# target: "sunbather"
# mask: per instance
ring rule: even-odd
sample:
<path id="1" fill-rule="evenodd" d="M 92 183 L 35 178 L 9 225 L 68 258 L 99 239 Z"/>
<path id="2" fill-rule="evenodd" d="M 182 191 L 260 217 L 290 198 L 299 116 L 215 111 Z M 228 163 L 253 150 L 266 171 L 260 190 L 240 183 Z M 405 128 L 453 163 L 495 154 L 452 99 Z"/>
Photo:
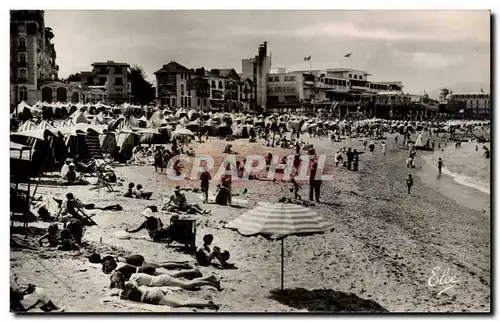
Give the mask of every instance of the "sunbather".
<path id="1" fill-rule="evenodd" d="M 25 290 L 21 290 L 16 281 L 11 278 L 10 283 L 10 308 L 11 312 L 27 312 L 35 308 L 39 308 L 45 312 L 62 312 L 63 310 L 55 305 L 52 301 L 46 294 L 42 288 L 37 287 L 33 284 L 29 284 Z"/>
<path id="2" fill-rule="evenodd" d="M 137 187 L 136 194 L 137 198 L 141 199 L 145 199 L 149 200 L 151 197 L 153 193 L 151 192 L 147 192 L 142 190 L 142 188 L 143 188 L 141 184 L 138 184 Z"/>
<path id="3" fill-rule="evenodd" d="M 196 254 L 196 258 L 199 265 L 204 266 L 209 266 L 211 262 L 214 258 L 218 259 L 222 266 L 231 266 L 231 264 L 228 264 L 227 261 L 230 257 L 230 252 L 226 251 L 221 252 L 219 247 L 215 246 L 211 252 L 210 246 L 214 238 L 212 234 L 208 234 L 203 237 L 204 244 L 197 249 Z"/>
<path id="4" fill-rule="evenodd" d="M 189 265 L 187 261 L 174 261 L 152 262 L 146 262 L 142 255 L 120 256 L 106 256 L 102 258 L 99 254 L 94 254 L 89 257 L 89 261 L 96 263 L 103 263 L 103 270 L 110 272 L 115 269 L 118 263 L 123 263 L 138 267 L 140 267 L 144 265 L 151 266 L 155 268 L 176 269 L 190 269 L 192 265 Z"/>
<path id="5" fill-rule="evenodd" d="M 174 307 L 183 307 L 206 308 L 217 309 L 220 307 L 212 301 L 193 300 L 189 299 L 185 301 L 171 295 L 167 295 L 165 291 L 158 287 L 137 286 L 133 283 L 130 282 L 125 284 L 124 290 L 121 295 L 121 299 L 126 299 L 137 302 L 159 305 L 164 305 Z"/>
<path id="6" fill-rule="evenodd" d="M 143 273 L 134 273 L 128 280 L 138 286 L 161 287 L 179 287 L 188 290 L 193 290 L 203 286 L 212 286 L 220 291 L 221 290 L 220 282 L 212 275 L 208 277 L 199 277 L 187 281 L 177 278 L 182 276 L 181 272 L 170 274 L 163 274 L 155 276 Z M 127 280 L 124 274 L 116 270 L 111 277 L 111 288 L 118 288 L 123 289 Z"/>

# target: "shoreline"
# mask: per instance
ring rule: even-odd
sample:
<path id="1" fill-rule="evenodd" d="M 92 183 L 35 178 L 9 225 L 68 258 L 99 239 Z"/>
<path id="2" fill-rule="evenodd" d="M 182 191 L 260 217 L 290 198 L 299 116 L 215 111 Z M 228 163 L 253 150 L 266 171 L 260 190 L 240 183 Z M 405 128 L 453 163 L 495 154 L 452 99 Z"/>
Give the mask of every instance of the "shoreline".
<path id="1" fill-rule="evenodd" d="M 405 165 L 406 151 L 394 146 L 392 136 L 386 140 L 388 152 L 386 156 L 381 155 L 378 141 L 374 155 L 368 152 L 360 156 L 359 173 L 332 167 L 334 181 L 323 183 L 321 203 L 312 207 L 335 226 L 335 231 L 326 234 L 304 237 L 290 236 L 285 241 L 285 288 L 310 290 L 325 289 L 336 293 L 337 300 L 324 308 L 335 312 L 369 310 L 374 303 L 391 312 L 456 312 L 464 310 L 471 312 L 486 312 L 490 310 L 490 245 L 490 218 L 459 204 L 453 200 L 430 189 L 415 175 L 416 183 L 410 196 L 406 192 L 405 178 L 408 172 L 415 173 L 420 169 L 407 169 Z M 231 261 L 239 268 L 235 270 L 215 270 L 209 266 L 200 268 L 203 274 L 215 274 L 222 278 L 223 292 L 205 288 L 198 292 L 182 291 L 179 296 L 210 299 L 221 305 L 221 312 L 285 312 L 308 311 L 307 307 L 271 299 L 270 292 L 279 287 L 280 244 L 260 237 L 244 237 L 222 225 L 248 210 L 207 204 L 201 207 L 212 210 L 211 216 L 198 216 L 197 244 L 204 234 L 211 233 L 215 236 L 215 244 L 231 251 Z M 99 226 L 90 227 L 85 238 L 93 242 L 121 248 L 130 253 L 142 254 L 149 260 L 194 260 L 191 256 L 178 251 L 174 248 L 140 239 L 121 240 L 114 237 L 116 232 L 139 224 L 142 219 L 140 212 L 145 206 L 160 203 L 164 196 L 172 192 L 175 185 L 163 175 L 155 174 L 153 166 L 117 168 L 129 182 L 142 183 L 146 189 L 155 192 L 151 201 L 122 198 L 116 194 L 99 191 L 88 192 L 88 187 L 73 187 L 74 194 L 86 202 L 102 204 L 119 202 L 125 210 L 118 212 L 99 212 L 94 218 Z M 104 304 L 100 301 L 108 292 L 109 278 L 83 258 L 73 258 L 69 253 L 57 252 L 57 263 L 50 258 L 40 260 L 61 277 L 74 284 L 80 294 L 67 293 L 50 274 L 32 274 L 37 263 L 24 252 L 11 252 L 17 260 L 11 262 L 11 268 L 19 277 L 21 283 L 30 282 L 45 288 L 48 293 L 71 311 L 139 311 L 124 304 Z M 247 200 L 250 210 L 259 201 L 277 202 L 283 193 L 291 195 L 282 183 L 249 181 Z M 436 295 L 441 289 L 426 284 L 435 266 L 447 267 L 458 276 L 460 284 L 441 296 Z M 362 141 L 355 139 L 332 144 L 329 139 L 308 139 L 318 151 L 332 155 L 343 145 L 363 151 Z M 202 150 L 217 151 L 224 143 L 215 141 L 196 148 Z M 246 141 L 234 141 L 234 150 L 245 152 Z M 51 190 L 54 197 L 64 189 L 40 187 L 41 195 Z M 345 303 L 350 296 L 356 296 L 356 305 L 347 307 Z M 196 194 L 187 192 L 188 201 L 201 202 Z M 181 186 L 199 186 L 198 181 L 183 181 Z M 302 197 L 307 198 L 308 186 L 303 184 Z M 168 224 L 170 215 L 160 214 L 162 221 Z M 252 147 L 266 152 L 269 148 L 257 145 Z M 193 311 L 189 309 L 171 309 L 171 311 Z M 134 237 L 141 238 L 141 232 Z"/>

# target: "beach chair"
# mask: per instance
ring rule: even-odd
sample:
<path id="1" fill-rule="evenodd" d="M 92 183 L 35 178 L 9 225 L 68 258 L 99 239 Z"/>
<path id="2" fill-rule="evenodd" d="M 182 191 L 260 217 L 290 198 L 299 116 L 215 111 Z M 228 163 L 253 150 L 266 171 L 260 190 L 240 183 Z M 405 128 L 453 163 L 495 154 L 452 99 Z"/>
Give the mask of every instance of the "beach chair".
<path id="1" fill-rule="evenodd" d="M 94 188 L 98 189 L 102 187 L 106 187 L 107 188 L 109 192 L 114 192 L 114 190 L 110 183 L 105 180 L 103 172 L 99 170 L 96 171 L 97 179 L 98 179 L 96 184 Z"/>
<path id="2" fill-rule="evenodd" d="M 196 249 L 196 219 L 181 219 L 174 217 L 170 219 L 170 227 L 171 233 L 173 238 L 172 239 L 183 244 L 188 245 L 188 249 L 192 250 Z"/>

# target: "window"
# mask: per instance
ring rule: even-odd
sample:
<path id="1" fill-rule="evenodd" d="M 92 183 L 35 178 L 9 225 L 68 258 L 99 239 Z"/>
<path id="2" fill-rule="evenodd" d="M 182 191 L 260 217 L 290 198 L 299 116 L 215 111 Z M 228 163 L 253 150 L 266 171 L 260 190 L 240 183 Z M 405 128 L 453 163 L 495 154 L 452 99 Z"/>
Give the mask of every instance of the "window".
<path id="1" fill-rule="evenodd" d="M 276 76 L 274 79 L 274 81 L 279 82 L 280 80 L 279 76 Z"/>
<path id="2" fill-rule="evenodd" d="M 348 74 L 348 77 L 351 78 L 352 78 L 352 74 Z"/>
<path id="3" fill-rule="evenodd" d="M 23 37 L 19 37 L 19 48 L 22 49 L 26 49 L 26 38 Z"/>
<path id="4" fill-rule="evenodd" d="M 268 82 L 273 82 L 273 77 L 268 77 Z"/>
<path id="5" fill-rule="evenodd" d="M 122 74 L 122 67 L 120 66 L 115 66 L 115 74 Z"/>
<path id="6" fill-rule="evenodd" d="M 27 76 L 27 70 L 24 68 L 20 68 L 19 71 L 19 78 L 26 78 Z"/>
<path id="7" fill-rule="evenodd" d="M 322 78 L 321 77 L 320 82 L 324 83 L 324 79 Z"/>
<path id="8" fill-rule="evenodd" d="M 360 80 L 364 78 L 363 77 L 362 75 L 359 75 L 359 78 Z"/>
<path id="9" fill-rule="evenodd" d="M 176 98 L 174 97 L 172 97 L 171 100 L 172 105 L 170 106 L 175 107 L 176 105 Z"/>
<path id="10" fill-rule="evenodd" d="M 223 87 L 223 82 L 221 81 L 219 81 L 219 89 L 222 89 Z"/>
<path id="11" fill-rule="evenodd" d="M 19 23 L 19 29 L 18 27 L 19 32 L 24 33 L 26 32 L 26 27 L 25 23 Z"/>
<path id="12" fill-rule="evenodd" d="M 192 103 L 191 98 L 191 97 L 188 97 L 188 106 L 191 107 L 191 101 Z"/>
<path id="13" fill-rule="evenodd" d="M 180 89 L 182 97 L 183 96 L 185 91 L 185 87 L 184 84 L 181 84 Z"/>
<path id="14" fill-rule="evenodd" d="M 123 95 L 123 93 L 121 89 L 117 89 L 119 90 L 116 90 L 116 94 L 118 97 L 122 97 Z"/>
<path id="15" fill-rule="evenodd" d="M 296 80 L 296 76 L 290 76 L 290 81 L 295 81 Z"/>
<path id="16" fill-rule="evenodd" d="M 23 64 L 27 63 L 27 54 L 25 53 L 21 53 L 19 57 L 19 62 Z"/>
<path id="17" fill-rule="evenodd" d="M 356 75 L 354 75 L 354 79 L 357 79 L 359 77 Z"/>
<path id="18" fill-rule="evenodd" d="M 201 104 L 201 99 L 199 98 L 197 98 L 197 106 L 200 106 Z"/>
<path id="19" fill-rule="evenodd" d="M 115 85 L 123 85 L 123 78 L 119 77 L 116 77 L 115 80 Z"/>
<path id="20" fill-rule="evenodd" d="M 19 88 L 19 100 L 23 101 L 27 101 L 28 99 L 28 92 L 26 87 L 23 86 Z"/>
<path id="21" fill-rule="evenodd" d="M 106 77 L 99 77 L 99 84 L 100 86 L 104 86 L 105 85 L 107 80 Z"/>
<path id="22" fill-rule="evenodd" d="M 215 80 L 212 80 L 212 86 L 210 87 L 215 88 L 216 88 L 216 84 Z"/>
<path id="23" fill-rule="evenodd" d="M 208 99 L 204 98 L 203 103 L 204 106 L 207 106 L 207 100 Z"/>

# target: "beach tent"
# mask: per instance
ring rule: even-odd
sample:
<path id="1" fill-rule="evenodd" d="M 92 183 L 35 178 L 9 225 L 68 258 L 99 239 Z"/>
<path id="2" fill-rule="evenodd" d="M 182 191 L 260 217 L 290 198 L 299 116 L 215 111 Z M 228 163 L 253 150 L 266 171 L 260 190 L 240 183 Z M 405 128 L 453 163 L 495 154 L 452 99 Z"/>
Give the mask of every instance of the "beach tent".
<path id="1" fill-rule="evenodd" d="M 194 135 L 195 134 L 191 131 L 185 128 L 178 127 L 172 134 L 174 138 L 176 137 L 189 136 L 193 137 Z"/>
<path id="2" fill-rule="evenodd" d="M 23 132 L 35 129 L 37 128 L 36 124 L 31 121 L 32 120 L 27 120 L 18 128 L 18 132 Z"/>
<path id="3" fill-rule="evenodd" d="M 89 123 L 87 118 L 84 114 L 83 112 L 79 111 L 75 111 L 70 117 L 73 123 L 77 124 L 80 123 Z"/>
<path id="4" fill-rule="evenodd" d="M 261 235 L 272 240 L 281 240 L 281 288 L 283 291 L 284 283 L 284 240 L 287 236 L 294 235 L 302 236 L 326 232 L 332 230 L 332 226 L 320 215 L 308 208 L 294 204 L 281 203 L 271 204 L 262 202 L 259 206 L 247 212 L 228 223 L 225 227 L 236 230 L 241 234 L 245 236 Z"/>

